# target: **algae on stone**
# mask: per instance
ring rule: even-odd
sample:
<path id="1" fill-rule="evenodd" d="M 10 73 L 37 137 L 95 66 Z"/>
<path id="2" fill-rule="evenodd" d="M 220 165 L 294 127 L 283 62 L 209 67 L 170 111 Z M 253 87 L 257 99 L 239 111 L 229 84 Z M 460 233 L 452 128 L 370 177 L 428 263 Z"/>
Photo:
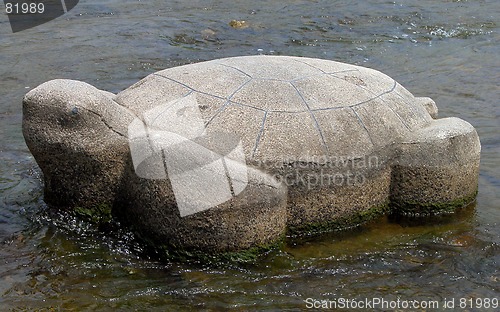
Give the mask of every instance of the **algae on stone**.
<path id="1" fill-rule="evenodd" d="M 100 204 L 100 205 L 89 207 L 75 207 L 73 211 L 74 211 L 75 215 L 85 220 L 95 224 L 99 225 L 111 222 L 112 218 L 112 209 L 109 205 L 105 204 Z"/>

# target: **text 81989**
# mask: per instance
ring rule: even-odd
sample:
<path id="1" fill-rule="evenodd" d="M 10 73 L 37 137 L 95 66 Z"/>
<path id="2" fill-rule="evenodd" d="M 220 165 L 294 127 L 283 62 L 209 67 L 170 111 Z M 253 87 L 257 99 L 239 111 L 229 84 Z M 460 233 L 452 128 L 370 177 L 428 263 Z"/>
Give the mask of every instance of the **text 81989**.
<path id="1" fill-rule="evenodd" d="M 19 2 L 11 3 L 9 2 L 5 4 L 5 9 L 7 14 L 43 14 L 45 10 L 45 7 L 43 3 L 25 2 Z"/>

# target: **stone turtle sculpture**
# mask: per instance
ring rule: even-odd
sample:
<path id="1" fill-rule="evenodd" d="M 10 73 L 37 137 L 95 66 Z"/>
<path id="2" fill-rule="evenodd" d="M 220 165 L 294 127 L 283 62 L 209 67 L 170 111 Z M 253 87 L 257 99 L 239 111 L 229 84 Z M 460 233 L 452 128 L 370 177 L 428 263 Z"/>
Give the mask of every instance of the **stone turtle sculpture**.
<path id="1" fill-rule="evenodd" d="M 24 98 L 23 132 L 28 146 L 43 172 L 45 185 L 45 201 L 53 206 L 92 209 L 96 207 L 112 209 L 113 214 L 127 221 L 145 240 L 171 254 L 224 253 L 266 246 L 280 240 L 286 233 L 302 233 L 354 226 L 386 212 L 413 214 L 425 214 L 451 211 L 475 200 L 481 146 L 476 131 L 469 123 L 457 118 L 437 119 L 437 107 L 430 98 L 415 97 L 391 78 L 375 70 L 327 60 L 282 56 L 246 56 L 214 60 L 167 69 L 152 74 L 116 95 L 99 90 L 83 82 L 64 80 L 49 81 L 30 91 Z"/>

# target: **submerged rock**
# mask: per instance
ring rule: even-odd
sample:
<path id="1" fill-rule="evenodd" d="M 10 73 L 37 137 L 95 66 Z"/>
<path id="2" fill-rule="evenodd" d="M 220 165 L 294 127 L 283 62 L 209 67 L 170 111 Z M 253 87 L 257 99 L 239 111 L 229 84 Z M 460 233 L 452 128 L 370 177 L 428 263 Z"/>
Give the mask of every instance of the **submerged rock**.
<path id="1" fill-rule="evenodd" d="M 223 59 L 171 68 L 152 74 L 115 96 L 82 82 L 66 80 L 51 80 L 29 92 L 24 99 L 23 131 L 27 144 L 44 174 L 46 203 L 56 206 L 84 209 L 104 205 L 112 208 L 113 214 L 127 221 L 145 240 L 169 253 L 193 255 L 202 252 L 213 254 L 246 250 L 258 250 L 279 240 L 286 232 L 303 233 L 353 226 L 386 212 L 412 214 L 429 214 L 453 210 L 472 201 L 476 196 L 481 144 L 476 131 L 469 123 L 457 118 L 437 119 L 437 107 L 431 99 L 415 97 L 391 78 L 375 70 L 326 60 L 280 56 L 249 56 Z"/>
<path id="2" fill-rule="evenodd" d="M 229 26 L 236 29 L 244 29 L 249 27 L 248 23 L 246 21 L 242 20 L 232 20 L 229 22 Z"/>

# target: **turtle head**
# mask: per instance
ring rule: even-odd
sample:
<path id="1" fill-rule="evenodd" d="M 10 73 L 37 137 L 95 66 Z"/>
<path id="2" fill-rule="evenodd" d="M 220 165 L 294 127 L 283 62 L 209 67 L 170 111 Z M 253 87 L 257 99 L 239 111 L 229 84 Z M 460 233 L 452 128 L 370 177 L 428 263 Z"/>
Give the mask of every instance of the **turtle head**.
<path id="1" fill-rule="evenodd" d="M 121 181 L 125 165 L 129 156 L 126 134 L 126 127 L 133 117 L 128 111 L 113 100 L 113 94 L 103 91 L 83 82 L 59 79 L 47 82 L 30 91 L 23 99 L 23 134 L 28 147 L 43 172 L 45 185 L 45 202 L 57 206 L 83 207 L 110 204 L 113 200 Z"/>

